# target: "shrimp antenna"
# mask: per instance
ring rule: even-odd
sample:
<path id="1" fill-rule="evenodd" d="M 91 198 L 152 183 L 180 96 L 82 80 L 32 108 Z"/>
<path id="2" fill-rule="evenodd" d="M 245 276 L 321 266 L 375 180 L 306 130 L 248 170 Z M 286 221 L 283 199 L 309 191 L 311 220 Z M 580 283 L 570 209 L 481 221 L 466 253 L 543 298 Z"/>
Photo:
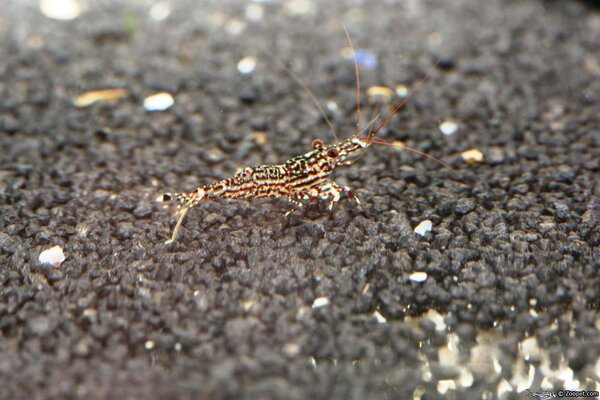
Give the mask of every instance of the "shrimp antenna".
<path id="1" fill-rule="evenodd" d="M 382 145 L 399 148 L 400 149 L 405 149 L 424 157 L 425 157 L 450 170 L 456 177 L 464 183 L 467 184 L 469 183 L 459 176 L 458 171 L 450 166 L 449 164 L 427 153 L 412 147 L 407 146 L 403 144 L 393 143 L 387 141 L 381 138 L 374 137 L 368 138 L 369 137 L 359 138 L 368 143 Z"/>
<path id="2" fill-rule="evenodd" d="M 279 65 L 303 90 L 309 97 L 318 110 L 330 129 L 331 134 L 336 142 L 339 142 L 335 129 L 332 123 L 326 114 L 324 110 L 320 104 L 318 100 L 312 91 L 298 76 L 293 70 L 286 65 L 287 64 L 277 57 L 274 57 L 276 61 Z"/>
<path id="3" fill-rule="evenodd" d="M 356 115 L 356 122 L 355 135 L 360 131 L 360 117 L 361 105 L 360 82 L 360 75 L 358 65 L 356 52 L 352 41 L 349 33 L 346 27 L 342 21 L 342 26 L 346 35 L 347 40 L 352 53 L 354 64 L 355 73 L 356 89 L 357 106 Z"/>
<path id="4" fill-rule="evenodd" d="M 339 142 L 339 139 L 335 131 L 335 129 L 330 119 L 329 119 L 314 93 L 284 61 L 277 57 L 270 55 L 279 64 L 280 68 L 294 80 L 309 97 L 318 110 L 328 126 L 335 142 Z M 360 76 L 356 53 L 354 46 L 349 33 L 342 21 L 342 25 L 353 57 L 356 81 L 356 91 L 357 105 L 355 130 L 355 134 L 358 135 L 360 130 L 361 94 L 360 93 Z"/>
<path id="5" fill-rule="evenodd" d="M 408 95 L 396 106 L 392 110 L 377 127 L 375 130 L 371 131 L 370 136 L 375 136 L 382 128 L 386 126 L 393 116 L 403 107 L 419 88 L 421 86 L 430 78 L 431 74 L 439 64 L 441 62 L 438 60 L 417 83 L 410 91 Z"/>

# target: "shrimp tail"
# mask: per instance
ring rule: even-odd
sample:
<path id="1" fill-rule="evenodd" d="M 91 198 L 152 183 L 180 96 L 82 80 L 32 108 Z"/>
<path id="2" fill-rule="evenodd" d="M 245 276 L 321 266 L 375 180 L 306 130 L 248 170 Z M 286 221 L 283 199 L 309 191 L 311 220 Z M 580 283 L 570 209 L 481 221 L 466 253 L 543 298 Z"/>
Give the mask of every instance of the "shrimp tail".
<path id="1" fill-rule="evenodd" d="M 164 243 L 167 244 L 174 242 L 179 231 L 184 218 L 188 210 L 198 204 L 204 197 L 204 189 L 198 189 L 197 191 L 189 193 L 165 193 L 157 197 L 156 201 L 162 204 L 166 207 L 177 205 L 177 213 L 179 217 L 172 235 L 170 239 Z"/>

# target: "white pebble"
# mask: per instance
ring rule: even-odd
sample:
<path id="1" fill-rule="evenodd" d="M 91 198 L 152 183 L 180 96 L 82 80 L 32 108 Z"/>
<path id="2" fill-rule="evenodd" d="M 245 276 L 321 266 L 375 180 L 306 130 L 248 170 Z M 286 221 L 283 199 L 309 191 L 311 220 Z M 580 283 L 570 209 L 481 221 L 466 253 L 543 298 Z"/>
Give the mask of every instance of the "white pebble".
<path id="1" fill-rule="evenodd" d="M 529 304 L 532 306 L 536 306 L 537 304 L 537 299 L 533 298 L 532 297 L 529 301 Z M 599 328 L 600 330 L 600 327 Z"/>
<path id="2" fill-rule="evenodd" d="M 308 0 L 291 0 L 286 3 L 287 12 L 292 15 L 296 15 L 307 14 L 313 12 L 315 7 L 312 1 Z"/>
<path id="3" fill-rule="evenodd" d="M 426 236 L 424 235 L 432 230 L 432 222 L 429 220 L 423 220 L 414 228 L 414 232 L 422 236 Z"/>
<path id="4" fill-rule="evenodd" d="M 246 26 L 244 22 L 241 21 L 236 19 L 231 19 L 233 20 L 228 21 L 225 26 L 225 30 L 231 35 L 236 36 L 242 33 Z"/>
<path id="5" fill-rule="evenodd" d="M 169 4 L 165 2 L 160 1 L 160 2 L 155 3 L 151 8 L 149 12 L 151 18 L 157 21 L 161 21 L 167 19 L 171 12 L 171 8 Z"/>
<path id="6" fill-rule="evenodd" d="M 76 0 L 40 0 L 39 4 L 39 8 L 42 14 L 47 17 L 52 19 L 61 20 L 71 20 L 76 18 L 80 15 L 81 11 L 80 3 Z"/>
<path id="7" fill-rule="evenodd" d="M 326 108 L 331 112 L 337 112 L 339 108 L 338 104 L 334 101 L 333 100 L 329 100 L 326 104 Z"/>
<path id="8" fill-rule="evenodd" d="M 254 303 L 252 300 L 247 300 L 242 303 L 243 310 L 246 312 L 250 311 Z"/>
<path id="9" fill-rule="evenodd" d="M 320 297 L 315 299 L 312 305 L 312 308 L 318 308 L 326 306 L 329 304 L 329 299 L 326 297 Z"/>
<path id="10" fill-rule="evenodd" d="M 256 66 L 256 62 L 254 58 L 249 56 L 242 59 L 238 62 L 237 67 L 238 71 L 242 74 L 248 74 L 254 71 L 254 70 Z"/>
<path id="11" fill-rule="evenodd" d="M 169 93 L 161 92 L 156 94 L 149 96 L 144 99 L 144 108 L 148 111 L 162 111 L 166 110 L 171 107 L 174 103 L 174 98 Z"/>
<path id="12" fill-rule="evenodd" d="M 469 387 L 473 384 L 474 380 L 474 378 L 472 374 L 465 367 L 461 367 L 460 372 L 459 383 L 464 387 Z"/>
<path id="13" fill-rule="evenodd" d="M 452 135 L 458 130 L 458 124 L 454 121 L 450 120 L 446 120 L 439 125 L 439 130 L 440 128 L 441 133 L 447 136 Z"/>
<path id="14" fill-rule="evenodd" d="M 426 272 L 418 271 L 420 272 L 412 272 L 414 273 L 410 274 L 409 279 L 414 282 L 424 282 L 427 278 L 428 276 Z"/>
<path id="15" fill-rule="evenodd" d="M 483 153 L 477 149 L 471 149 L 466 151 L 461 154 L 462 158 L 469 164 L 472 164 L 482 162 L 484 157 L 483 158 Z"/>
<path id="16" fill-rule="evenodd" d="M 367 92 L 367 96 L 369 100 L 369 102 L 374 103 L 381 103 L 385 104 L 390 102 L 394 92 L 390 88 L 383 86 L 373 86 L 368 88 Z"/>
<path id="17" fill-rule="evenodd" d="M 407 98 L 409 94 L 409 90 L 406 86 L 401 84 L 401 85 L 396 86 L 395 91 L 396 95 L 400 98 L 403 99 Z"/>
<path id="18" fill-rule="evenodd" d="M 154 341 L 150 340 L 149 340 L 147 341 L 146 341 L 144 346 L 147 350 L 151 350 L 153 349 L 155 345 Z"/>
<path id="19" fill-rule="evenodd" d="M 252 21 L 260 21 L 263 17 L 264 11 L 262 6 L 258 4 L 249 4 L 246 9 L 246 18 Z"/>
<path id="20" fill-rule="evenodd" d="M 294 356 L 298 355 L 301 349 L 299 345 L 295 343 L 287 343 L 283 346 L 283 350 L 286 355 L 290 356 Z"/>
<path id="21" fill-rule="evenodd" d="M 380 313 L 377 311 L 376 310 L 373 314 L 373 316 L 377 321 L 378 323 L 382 324 L 387 322 L 386 318 Z"/>
<path id="22" fill-rule="evenodd" d="M 439 380 L 437 386 L 437 390 L 440 394 L 444 395 L 445 394 L 450 390 L 455 390 L 456 388 L 456 383 L 452 380 Z"/>
<path id="23" fill-rule="evenodd" d="M 59 267 L 66 258 L 64 254 L 63 249 L 59 246 L 55 246 L 51 248 L 46 250 L 45 250 L 40 253 L 39 258 L 40 263 L 45 264 L 50 264 L 55 267 Z"/>

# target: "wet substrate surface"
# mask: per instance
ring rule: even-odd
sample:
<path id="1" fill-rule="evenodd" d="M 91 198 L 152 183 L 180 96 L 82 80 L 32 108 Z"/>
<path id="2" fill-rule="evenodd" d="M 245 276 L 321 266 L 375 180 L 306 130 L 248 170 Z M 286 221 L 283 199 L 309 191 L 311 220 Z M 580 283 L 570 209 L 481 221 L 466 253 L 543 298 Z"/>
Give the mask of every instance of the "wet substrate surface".
<path id="1" fill-rule="evenodd" d="M 73 21 L 55 21 L 42 16 L 35 4 L 11 2 L 0 11 L 0 394 L 2 398 L 414 398 L 523 398 L 526 388 L 598 389 L 600 344 L 598 315 L 600 242 L 599 158 L 600 14 L 590 3 L 537 1 L 355 3 L 330 5 L 298 1 L 203 5 L 177 1 L 166 20 L 148 3 L 93 2 Z M 362 86 L 413 87 L 429 70 L 429 78 L 381 134 L 387 141 L 402 141 L 449 163 L 456 173 L 414 154 L 376 145 L 350 168 L 340 168 L 333 179 L 354 188 L 364 208 L 344 199 L 329 213 L 324 204 L 313 204 L 285 219 L 286 201 L 210 201 L 188 213 L 179 241 L 165 246 L 176 218 L 152 202 L 163 191 L 188 191 L 249 165 L 280 162 L 308 150 L 313 139 L 334 140 L 313 104 L 279 64 L 284 61 L 316 94 L 342 138 L 352 134 L 355 108 L 354 72 L 340 20 L 344 21 L 360 54 Z M 118 101 L 76 108 L 71 99 L 91 89 L 126 88 L 129 94 Z M 146 112 L 142 99 L 163 90 L 172 94 L 176 103 L 165 112 Z M 40 252 L 56 245 L 63 247 L 67 259 L 59 266 L 39 265 Z M 245 76 L 237 70 L 237 62 L 248 55 L 256 60 L 256 68 Z M 467 165 L 460 153 L 473 148 L 483 152 L 484 161 Z M 459 129 L 450 136 L 439 133 L 440 122 L 455 120 Z M 433 230 L 421 237 L 412 230 L 423 220 L 432 220 Z M 374 112 L 363 97 L 363 119 Z"/>

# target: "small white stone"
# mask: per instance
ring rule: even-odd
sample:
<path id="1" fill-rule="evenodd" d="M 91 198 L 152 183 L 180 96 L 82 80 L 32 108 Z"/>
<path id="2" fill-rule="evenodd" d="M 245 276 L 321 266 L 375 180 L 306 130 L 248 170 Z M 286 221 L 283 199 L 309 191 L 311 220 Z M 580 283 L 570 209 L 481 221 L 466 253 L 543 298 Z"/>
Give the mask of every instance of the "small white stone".
<path id="1" fill-rule="evenodd" d="M 165 92 L 162 92 L 149 96 L 144 99 L 144 108 L 148 111 L 152 112 L 157 111 L 162 111 L 166 110 L 171 107 L 174 103 L 174 99 L 171 94 Z"/>
<path id="2" fill-rule="evenodd" d="M 182 343 L 176 342 L 174 346 L 175 351 L 180 352 L 182 349 L 182 345 L 180 344 Z"/>
<path id="3" fill-rule="evenodd" d="M 424 236 L 429 232 L 432 230 L 432 221 L 428 220 L 423 220 L 414 228 L 414 232 L 422 236 Z"/>
<path id="4" fill-rule="evenodd" d="M 90 308 L 86 308 L 83 313 L 83 316 L 87 318 L 87 319 L 91 321 L 95 321 L 97 316 L 97 312 L 96 309 Z"/>
<path id="5" fill-rule="evenodd" d="M 446 120 L 439 125 L 439 130 L 440 128 L 441 133 L 447 136 L 452 135 L 458 130 L 458 125 L 455 121 L 451 120 Z"/>
<path id="6" fill-rule="evenodd" d="M 147 341 L 146 341 L 144 346 L 147 350 L 151 350 L 153 349 L 155 345 L 154 341 L 150 340 L 149 340 Z"/>
<path id="7" fill-rule="evenodd" d="M 151 18 L 157 21 L 161 21 L 167 19 L 171 12 L 171 6 L 166 2 L 161 1 L 156 3 L 151 7 L 151 8 L 149 12 Z"/>
<path id="8" fill-rule="evenodd" d="M 326 102 L 326 108 L 331 112 L 337 112 L 339 108 L 338 104 L 334 101 L 332 100 L 330 100 Z"/>
<path id="9" fill-rule="evenodd" d="M 536 306 L 537 304 L 537 299 L 535 298 L 531 298 L 529 301 L 530 306 Z"/>
<path id="10" fill-rule="evenodd" d="M 256 66 L 256 60 L 252 57 L 249 56 L 242 59 L 238 62 L 237 67 L 238 71 L 242 74 L 249 74 L 254 71 L 254 70 Z"/>
<path id="11" fill-rule="evenodd" d="M 477 149 L 471 149 L 461 153 L 462 158 L 469 164 L 472 164 L 482 162 L 484 157 L 483 158 L 483 153 Z"/>
<path id="12" fill-rule="evenodd" d="M 246 18 L 252 21 L 260 21 L 263 17 L 264 11 L 262 6 L 258 4 L 249 4 L 246 8 L 246 13 L 245 11 Z"/>
<path id="13" fill-rule="evenodd" d="M 40 0 L 39 4 L 39 8 L 42 14 L 47 17 L 52 19 L 61 20 L 71 20 L 76 18 L 80 15 L 81 11 L 81 7 L 80 3 L 76 0 Z"/>
<path id="14" fill-rule="evenodd" d="M 245 312 L 249 312 L 254 304 L 255 303 L 251 300 L 247 300 L 242 303 L 242 306 Z"/>
<path id="15" fill-rule="evenodd" d="M 422 271 L 418 271 L 411 274 L 410 273 L 409 279 L 414 282 L 424 282 L 428 277 L 427 273 Z"/>
<path id="16" fill-rule="evenodd" d="M 64 254 L 63 249 L 59 246 L 55 246 L 51 248 L 46 250 L 45 250 L 40 253 L 39 258 L 40 263 L 45 264 L 50 264 L 55 267 L 59 267 L 66 258 Z"/>
<path id="17" fill-rule="evenodd" d="M 437 389 L 439 393 L 443 395 L 445 394 L 450 390 L 455 390 L 456 388 L 456 383 L 452 380 L 440 380 L 437 385 Z"/>
<path id="18" fill-rule="evenodd" d="M 395 91 L 396 95 L 400 98 L 403 99 L 407 98 L 409 94 L 409 90 L 406 86 L 401 84 L 401 85 L 396 86 Z"/>
<path id="19" fill-rule="evenodd" d="M 376 310 L 373 314 L 373 316 L 377 321 L 378 323 L 382 324 L 387 322 L 386 318 L 381 314 L 377 311 Z"/>
<path id="20" fill-rule="evenodd" d="M 287 12 L 292 15 L 297 15 L 306 14 L 310 13 L 314 11 L 314 5 L 312 1 L 308 0 L 291 0 L 286 3 Z"/>
<path id="21" fill-rule="evenodd" d="M 462 367 L 460 371 L 459 383 L 464 387 L 469 387 L 473 384 L 474 380 L 474 378 L 472 374 L 464 367 Z"/>
<path id="22" fill-rule="evenodd" d="M 232 36 L 236 36 L 242 33 L 246 26 L 244 22 L 241 21 L 236 19 L 232 19 L 227 22 L 225 26 L 225 30 Z"/>
<path id="23" fill-rule="evenodd" d="M 390 102 L 392 98 L 394 92 L 390 88 L 383 86 L 370 86 L 367 91 L 367 96 L 370 103 L 379 103 L 386 104 Z"/>
<path id="24" fill-rule="evenodd" d="M 328 298 L 326 297 L 320 297 L 315 299 L 312 305 L 312 308 L 318 308 L 326 306 L 330 303 Z"/>
<path id="25" fill-rule="evenodd" d="M 301 350 L 299 345 L 295 343 L 287 343 L 283 346 L 283 350 L 286 355 L 291 356 L 295 356 L 299 354 L 300 350 Z"/>

